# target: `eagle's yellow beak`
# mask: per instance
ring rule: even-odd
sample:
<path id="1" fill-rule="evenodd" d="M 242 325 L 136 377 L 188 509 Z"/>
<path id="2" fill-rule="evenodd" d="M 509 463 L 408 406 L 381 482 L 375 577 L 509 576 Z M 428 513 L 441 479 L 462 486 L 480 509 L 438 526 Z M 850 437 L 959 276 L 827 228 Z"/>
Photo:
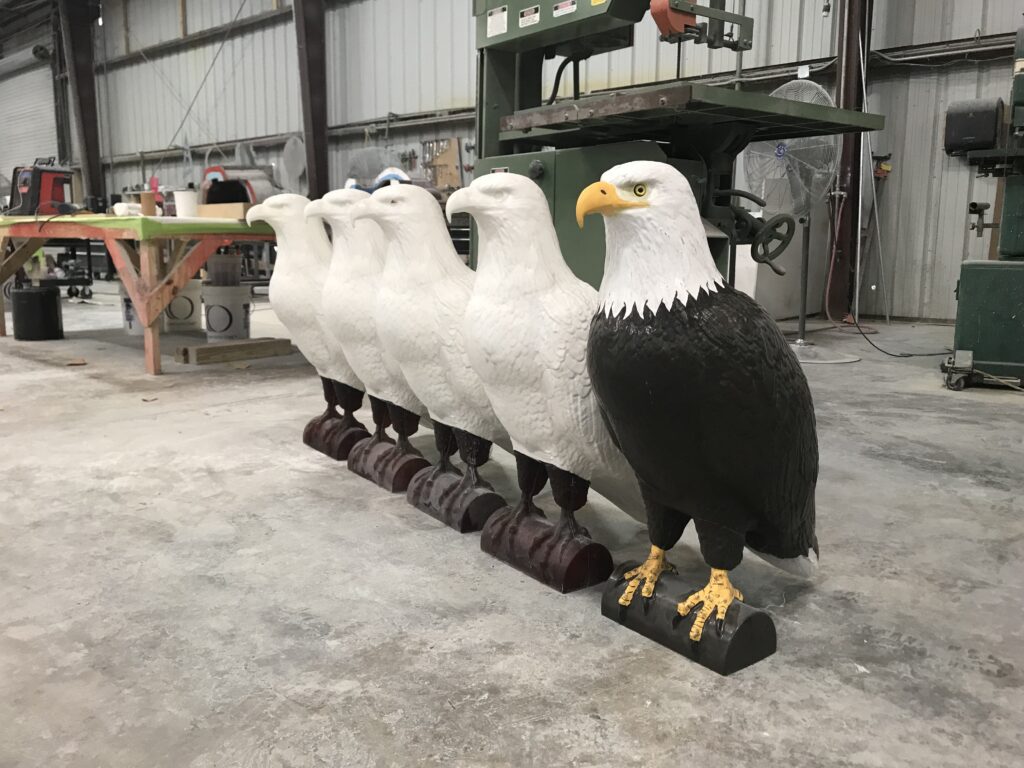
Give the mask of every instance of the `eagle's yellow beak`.
<path id="1" fill-rule="evenodd" d="M 599 181 L 585 188 L 578 198 L 576 209 L 576 217 L 578 225 L 582 230 L 585 216 L 592 213 L 608 214 L 624 209 L 648 206 L 646 202 L 625 200 L 620 197 L 615 187 L 607 182 Z"/>

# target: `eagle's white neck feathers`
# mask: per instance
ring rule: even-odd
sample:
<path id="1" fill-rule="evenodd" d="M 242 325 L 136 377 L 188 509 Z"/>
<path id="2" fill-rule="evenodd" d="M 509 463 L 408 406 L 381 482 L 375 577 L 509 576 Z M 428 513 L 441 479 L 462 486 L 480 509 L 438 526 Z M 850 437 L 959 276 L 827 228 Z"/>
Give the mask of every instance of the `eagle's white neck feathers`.
<path id="1" fill-rule="evenodd" d="M 606 225 L 607 253 L 605 273 L 601 286 L 601 310 L 608 316 L 618 315 L 624 308 L 627 315 L 635 310 L 642 316 L 646 308 L 655 313 L 663 304 L 669 310 L 677 297 L 685 305 L 690 298 L 696 298 L 702 290 L 709 294 L 716 291 L 725 283 L 710 254 L 703 226 L 695 231 L 675 231 L 682 222 L 674 221 L 664 222 L 633 212 L 618 217 L 647 218 L 644 226 L 621 226 L 620 221 Z"/>

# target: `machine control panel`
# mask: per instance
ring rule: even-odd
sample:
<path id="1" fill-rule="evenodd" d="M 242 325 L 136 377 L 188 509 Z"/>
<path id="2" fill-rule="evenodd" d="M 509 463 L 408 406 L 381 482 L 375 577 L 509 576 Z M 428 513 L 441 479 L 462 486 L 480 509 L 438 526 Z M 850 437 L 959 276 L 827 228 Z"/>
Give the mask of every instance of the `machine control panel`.
<path id="1" fill-rule="evenodd" d="M 477 47 L 516 51 L 549 48 L 560 55 L 599 53 L 627 46 L 632 42 L 631 28 L 642 19 L 650 6 L 650 0 L 475 0 L 474 11 L 477 21 Z M 617 30 L 624 34 L 608 35 Z"/>

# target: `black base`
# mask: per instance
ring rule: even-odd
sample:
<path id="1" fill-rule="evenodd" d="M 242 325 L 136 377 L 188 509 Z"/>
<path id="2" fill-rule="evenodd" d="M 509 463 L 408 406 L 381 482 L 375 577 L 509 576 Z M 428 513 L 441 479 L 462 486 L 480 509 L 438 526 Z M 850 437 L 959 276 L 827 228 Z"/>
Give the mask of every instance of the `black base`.
<path id="1" fill-rule="evenodd" d="M 453 468 L 447 472 L 434 465 L 418 472 L 408 487 L 407 500 L 415 507 L 461 533 L 480 531 L 491 515 L 499 509 L 507 506 L 507 501 L 487 485 L 473 482 Z"/>
<path id="2" fill-rule="evenodd" d="M 481 549 L 563 594 L 598 584 L 606 580 L 613 570 L 613 561 L 607 548 L 582 535 L 571 536 L 547 519 L 537 514 L 518 514 L 518 508 L 506 507 L 491 515 L 481 534 Z"/>
<path id="3" fill-rule="evenodd" d="M 627 585 L 621 575 L 641 563 L 628 563 L 616 569 L 603 594 L 601 605 L 603 615 L 721 675 L 728 675 L 767 658 L 777 650 L 776 627 L 768 614 L 739 601 L 734 601 L 727 611 L 720 630 L 713 617 L 705 624 L 701 640 L 695 643 L 689 639 L 689 632 L 698 612 L 697 607 L 684 617 L 678 614 L 677 605 L 695 591 L 676 574 L 664 573 L 660 576 L 653 597 L 644 599 L 638 590 L 629 606 L 620 606 L 618 602 Z"/>

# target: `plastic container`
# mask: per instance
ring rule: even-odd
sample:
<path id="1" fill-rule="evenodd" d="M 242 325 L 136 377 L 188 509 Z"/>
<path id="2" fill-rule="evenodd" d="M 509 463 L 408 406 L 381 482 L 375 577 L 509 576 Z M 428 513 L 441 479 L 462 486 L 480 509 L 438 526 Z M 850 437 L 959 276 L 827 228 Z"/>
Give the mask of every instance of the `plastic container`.
<path id="1" fill-rule="evenodd" d="M 121 285 L 119 289 L 122 311 L 122 326 L 124 331 L 129 335 L 138 336 L 143 335 L 145 327 L 141 320 L 136 313 L 132 301 L 123 285 Z"/>
<path id="2" fill-rule="evenodd" d="M 202 296 L 205 307 L 205 316 L 207 339 L 211 341 L 250 339 L 250 324 L 251 298 L 249 286 L 220 286 L 204 284 L 202 288 Z"/>
<path id="3" fill-rule="evenodd" d="M 202 280 L 194 279 L 187 283 L 172 300 L 163 313 L 163 327 L 166 332 L 202 331 Z"/>
<path id="4" fill-rule="evenodd" d="M 61 301 L 61 292 L 59 288 L 52 286 L 44 287 L 28 287 L 11 290 L 11 300 L 13 320 L 13 331 L 15 340 L 30 341 L 60 340 L 64 338 L 62 322 Z"/>
<path id="5" fill-rule="evenodd" d="M 173 195 L 175 207 L 175 213 L 176 217 L 184 217 L 193 218 L 198 216 L 198 191 L 194 189 L 186 189 L 184 190 L 174 190 Z"/>

